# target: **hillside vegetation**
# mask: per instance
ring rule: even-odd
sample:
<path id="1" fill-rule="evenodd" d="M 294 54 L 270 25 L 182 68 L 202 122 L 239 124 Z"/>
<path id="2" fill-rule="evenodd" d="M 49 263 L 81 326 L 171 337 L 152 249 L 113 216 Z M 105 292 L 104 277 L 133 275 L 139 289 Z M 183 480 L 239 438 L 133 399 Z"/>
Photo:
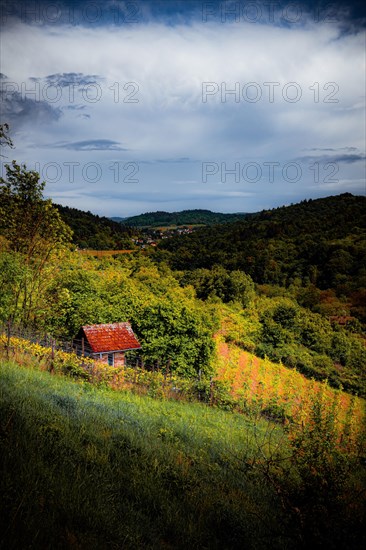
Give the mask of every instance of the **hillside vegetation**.
<path id="1" fill-rule="evenodd" d="M 231 270 L 240 269 L 250 275 L 256 283 L 286 286 L 293 284 L 304 285 L 313 285 L 321 290 L 331 288 L 338 294 L 350 295 L 365 287 L 366 243 L 366 197 L 344 194 L 338 196 L 314 200 L 304 201 L 298 204 L 261 212 L 241 222 L 213 227 L 208 231 L 202 229 L 190 235 L 164 241 L 160 245 L 161 250 L 170 252 L 163 257 L 175 268 L 190 270 L 201 268 L 211 268 L 216 264 Z"/>
<path id="2" fill-rule="evenodd" d="M 346 194 L 323 199 L 304 201 L 299 204 L 262 212 L 244 221 L 198 230 L 193 234 L 160 242 L 154 260 L 170 264 L 182 286 L 193 286 L 198 297 L 207 302 L 241 303 L 241 313 L 232 308 L 231 319 L 234 333 L 230 336 L 247 350 L 297 368 L 306 375 L 322 379 L 327 378 L 334 385 L 341 384 L 347 389 L 365 394 L 366 262 L 366 198 Z"/>
<path id="3" fill-rule="evenodd" d="M 0 280 L 3 290 L 0 300 L 0 321 L 12 324 L 31 325 L 62 338 L 74 338 L 81 325 L 130 321 L 142 345 L 142 359 L 148 367 L 167 369 L 187 376 L 198 375 L 210 377 L 217 368 L 213 335 L 225 324 L 228 328 L 224 338 L 263 358 L 267 357 L 319 380 L 327 379 L 332 386 L 366 396 L 363 298 L 366 294 L 364 282 L 365 262 L 364 198 L 350 195 L 322 199 L 264 213 L 255 220 L 212 227 L 187 237 L 167 239 L 155 253 L 93 258 L 69 250 L 70 230 L 55 207 L 42 197 L 43 184 L 38 183 L 38 175 L 14 164 L 8 171 L 8 180 L 3 182 L 1 207 L 5 223 L 0 229 L 3 238 L 0 260 Z M 255 282 L 249 273 L 248 249 L 255 265 L 264 261 L 266 277 Z M 283 234 L 275 239 L 263 236 L 271 224 L 278 225 L 275 219 L 282 219 Z M 216 254 L 223 254 L 223 265 L 210 265 L 215 237 L 223 239 Z M 289 285 L 270 284 L 269 279 L 281 271 Z M 344 254 L 353 260 L 350 268 L 347 263 L 337 267 L 335 260 Z M 319 274 L 316 283 L 309 280 L 307 272 Z M 239 231 L 239 237 L 233 248 L 231 236 Z M 320 219 L 324 222 L 312 225 L 305 220 Z M 296 267 L 302 266 L 296 277 L 289 277 Z M 246 270 L 238 269 L 241 260 L 247 262 Z M 320 243 L 327 254 L 318 257 Z M 304 232 L 308 226 L 313 234 Z"/>
<path id="4" fill-rule="evenodd" d="M 111 548 L 231 548 L 266 549 L 307 548 L 325 544 L 329 548 L 345 547 L 357 549 L 364 540 L 362 521 L 364 510 L 362 469 L 359 462 L 360 442 L 353 441 L 353 431 L 345 431 L 340 444 L 334 431 L 335 410 L 325 411 L 323 398 L 315 398 L 306 428 L 287 433 L 278 425 L 261 420 L 255 415 L 239 415 L 209 408 L 205 405 L 160 401 L 126 392 L 116 392 L 70 381 L 33 368 L 24 369 L 13 363 L 2 361 L 0 372 L 0 421 L 1 435 L 0 488 L 2 496 L 0 512 L 5 526 L 0 535 L 1 546 L 10 550 L 24 547 L 32 541 L 32 546 L 59 549 L 74 547 L 91 550 L 107 546 Z"/>
<path id="5" fill-rule="evenodd" d="M 136 216 L 125 218 L 123 219 L 123 223 L 128 226 L 135 227 L 150 227 L 169 226 L 192 225 L 211 225 L 237 221 L 245 218 L 248 214 L 242 213 L 228 214 L 212 212 L 208 210 L 198 209 L 193 210 L 185 210 L 178 212 L 169 213 L 164 211 L 150 212 Z"/>
<path id="6" fill-rule="evenodd" d="M 127 393 L 119 394 L 90 388 L 39 372 L 21 369 L 11 364 L 2 364 L 0 373 L 2 448 L 1 474 L 2 518 L 9 528 L 0 534 L 1 546 L 10 549 L 22 548 L 31 540 L 36 547 L 63 548 L 73 545 L 83 548 L 145 548 L 182 547 L 201 548 L 209 543 L 211 548 L 238 547 L 245 539 L 253 548 L 258 540 L 261 547 L 266 547 L 266 537 L 273 531 L 281 541 L 280 515 L 272 505 L 275 498 L 274 491 L 251 476 L 243 476 L 240 472 L 246 460 L 253 461 L 258 452 L 255 441 L 248 443 L 248 419 L 197 405 L 184 406 L 178 403 L 161 402 Z M 256 437 L 260 446 L 263 442 L 269 426 L 263 421 L 256 424 Z M 281 441 L 281 430 L 276 429 L 273 434 L 274 441 Z"/>
<path id="7" fill-rule="evenodd" d="M 110 250 L 130 249 L 133 248 L 133 243 L 132 236 L 136 234 L 136 230 L 134 231 L 127 227 L 106 217 L 101 217 L 97 215 L 74 208 L 55 204 L 55 208 L 59 211 L 63 221 L 73 230 L 72 241 L 77 247 L 83 249 Z"/>

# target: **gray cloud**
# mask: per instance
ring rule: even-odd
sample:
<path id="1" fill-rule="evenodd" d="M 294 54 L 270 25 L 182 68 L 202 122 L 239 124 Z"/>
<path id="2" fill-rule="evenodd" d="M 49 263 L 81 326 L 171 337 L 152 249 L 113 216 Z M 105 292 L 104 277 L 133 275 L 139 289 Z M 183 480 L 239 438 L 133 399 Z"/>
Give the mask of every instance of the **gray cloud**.
<path id="1" fill-rule="evenodd" d="M 72 85 L 85 86 L 83 85 L 93 84 L 103 79 L 97 75 L 85 75 L 82 73 L 57 73 L 55 74 L 46 76 L 45 79 L 48 84 L 55 86 L 57 85 L 62 87 L 66 87 Z"/>
<path id="2" fill-rule="evenodd" d="M 21 128 L 28 125 L 46 125 L 59 120 L 62 115 L 62 110 L 58 107 L 54 107 L 45 101 L 22 96 L 18 91 L 7 95 L 2 89 L 0 93 L 1 111 L 2 119 L 10 124 L 11 130 L 15 132 Z"/>
<path id="3" fill-rule="evenodd" d="M 337 154 L 335 155 L 330 155 L 308 156 L 298 157 L 298 161 L 307 163 L 314 162 L 319 162 L 323 164 L 330 163 L 342 163 L 351 164 L 357 162 L 366 160 L 366 154 Z"/>
<path id="4" fill-rule="evenodd" d="M 91 140 L 87 140 L 74 142 L 59 142 L 48 145 L 47 147 L 52 148 L 65 149 L 69 150 L 82 151 L 126 151 L 129 149 L 122 148 L 118 142 L 112 140 L 104 139 L 95 139 Z"/>
<path id="5" fill-rule="evenodd" d="M 72 110 L 83 110 L 87 107 L 84 105 L 67 105 L 62 108 L 68 110 L 74 111 Z"/>
<path id="6" fill-rule="evenodd" d="M 163 159 L 157 159 L 153 162 L 165 164 L 183 163 L 200 162 L 187 157 L 180 157 L 182 158 Z"/>
<path id="7" fill-rule="evenodd" d="M 345 151 L 355 151 L 359 150 L 355 147 L 343 147 L 339 148 L 308 148 L 303 150 L 312 151 L 321 151 L 326 152 Z"/>

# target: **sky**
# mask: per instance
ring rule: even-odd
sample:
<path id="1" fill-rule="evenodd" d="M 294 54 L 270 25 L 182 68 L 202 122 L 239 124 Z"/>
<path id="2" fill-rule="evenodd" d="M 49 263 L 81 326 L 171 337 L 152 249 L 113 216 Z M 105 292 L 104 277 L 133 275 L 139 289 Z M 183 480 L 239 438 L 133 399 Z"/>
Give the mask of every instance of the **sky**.
<path id="1" fill-rule="evenodd" d="M 14 159 L 39 173 L 46 184 L 45 195 L 57 203 L 102 215 L 125 217 L 158 210 L 173 211 L 202 208 L 218 212 L 251 212 L 346 192 L 365 196 L 365 13 L 362 2 L 280 2 L 269 0 L 248 1 L 100 0 L 87 1 L 1 0 L 0 106 L 2 123 L 8 123 L 15 148 L 2 151 L 2 175 L 6 172 L 3 164 Z"/>

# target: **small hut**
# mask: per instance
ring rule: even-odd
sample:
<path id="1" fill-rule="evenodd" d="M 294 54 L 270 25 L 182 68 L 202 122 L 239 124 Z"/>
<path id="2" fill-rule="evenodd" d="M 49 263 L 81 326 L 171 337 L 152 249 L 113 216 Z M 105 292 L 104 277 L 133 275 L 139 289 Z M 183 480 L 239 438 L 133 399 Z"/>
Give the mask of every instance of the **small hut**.
<path id="1" fill-rule="evenodd" d="M 76 338 L 81 342 L 81 348 L 78 349 L 85 355 L 109 364 L 111 366 L 123 366 L 125 363 L 125 353 L 132 350 L 140 350 L 141 346 L 134 333 L 129 322 L 120 322 L 122 323 L 102 324 L 82 326 Z"/>

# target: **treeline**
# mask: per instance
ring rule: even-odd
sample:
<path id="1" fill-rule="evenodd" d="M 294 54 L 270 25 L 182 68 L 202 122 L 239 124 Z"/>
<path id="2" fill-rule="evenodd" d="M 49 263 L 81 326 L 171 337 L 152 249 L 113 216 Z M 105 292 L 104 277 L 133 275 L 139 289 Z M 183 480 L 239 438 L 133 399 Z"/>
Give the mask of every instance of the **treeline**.
<path id="1" fill-rule="evenodd" d="M 101 217 L 97 215 L 66 206 L 55 204 L 56 207 L 65 223 L 72 229 L 73 233 L 72 239 L 74 244 L 80 249 L 113 250 L 130 249 L 134 246 L 132 238 L 136 234 L 136 230 L 132 230 L 131 228 L 121 224 L 106 217 Z"/>
<path id="2" fill-rule="evenodd" d="M 139 215 L 123 219 L 123 224 L 133 227 L 153 227 L 178 225 L 207 225 L 218 224 L 237 221 L 245 218 L 248 214 L 243 213 L 231 214 L 217 213 L 202 209 L 197 209 L 193 210 L 186 210 L 179 212 L 168 213 L 164 211 L 150 212 Z"/>

